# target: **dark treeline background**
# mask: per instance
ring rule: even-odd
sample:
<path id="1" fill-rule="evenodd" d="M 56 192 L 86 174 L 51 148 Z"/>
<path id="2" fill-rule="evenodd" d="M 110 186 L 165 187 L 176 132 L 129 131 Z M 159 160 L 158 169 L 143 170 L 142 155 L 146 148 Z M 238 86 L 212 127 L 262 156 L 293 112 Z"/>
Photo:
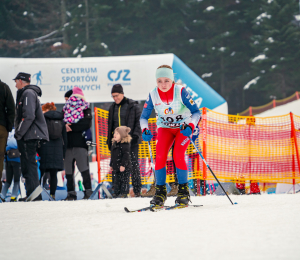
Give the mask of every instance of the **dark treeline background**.
<path id="1" fill-rule="evenodd" d="M 229 113 L 238 113 L 250 106 L 257 106 L 270 102 L 272 98 L 282 99 L 299 90 L 300 26 L 299 5 L 298 0 L 50 0 L 0 0 L 0 57 L 78 57 L 132 55 L 170 53 L 174 53 L 228 101 Z M 254 78 L 256 83 L 247 89 L 243 88 Z"/>

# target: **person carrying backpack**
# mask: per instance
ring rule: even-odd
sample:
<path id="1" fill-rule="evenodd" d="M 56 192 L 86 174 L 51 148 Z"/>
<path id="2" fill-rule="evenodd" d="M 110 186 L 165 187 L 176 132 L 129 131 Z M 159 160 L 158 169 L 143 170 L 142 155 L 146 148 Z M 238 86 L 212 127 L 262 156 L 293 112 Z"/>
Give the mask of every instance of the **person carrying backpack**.
<path id="1" fill-rule="evenodd" d="M 65 154 L 67 147 L 67 135 L 65 125 L 63 121 L 64 116 L 62 112 L 56 111 L 55 103 L 51 102 L 52 103 L 47 103 L 42 106 L 42 110 L 46 121 L 49 134 L 49 142 L 42 143 L 38 151 L 40 157 L 40 161 L 41 179 L 45 172 L 50 172 L 50 181 L 49 179 L 50 187 L 50 194 L 55 200 L 55 193 L 57 186 L 57 172 L 64 169 L 64 162 Z"/>
<path id="2" fill-rule="evenodd" d="M 9 134 L 6 149 L 6 154 L 5 158 L 6 164 L 5 163 L 6 169 L 6 181 L 1 191 L 0 198 L 4 203 L 5 201 L 6 195 L 10 186 L 12 182 L 13 179 L 14 181 L 13 188 L 11 196 L 10 202 L 16 202 L 20 187 L 21 168 L 20 157 L 20 152 L 19 152 L 16 139 L 14 137 L 15 131 L 13 128 L 12 130 Z"/>

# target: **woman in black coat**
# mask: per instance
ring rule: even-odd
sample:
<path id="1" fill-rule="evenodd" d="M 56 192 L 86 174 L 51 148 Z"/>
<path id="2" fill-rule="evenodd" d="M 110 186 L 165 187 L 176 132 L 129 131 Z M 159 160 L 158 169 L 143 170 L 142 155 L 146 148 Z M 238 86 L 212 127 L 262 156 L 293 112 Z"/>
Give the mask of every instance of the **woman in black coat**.
<path id="1" fill-rule="evenodd" d="M 47 125 L 49 134 L 49 141 L 42 144 L 38 151 L 40 157 L 40 161 L 41 179 L 45 172 L 50 172 L 50 181 L 49 179 L 50 187 L 50 194 L 55 200 L 55 193 L 57 186 L 57 172 L 64 169 L 64 162 L 65 154 L 67 147 L 67 135 L 65 125 L 63 121 L 63 113 L 56 110 L 54 103 L 47 103 L 42 106 L 42 108 Z"/>

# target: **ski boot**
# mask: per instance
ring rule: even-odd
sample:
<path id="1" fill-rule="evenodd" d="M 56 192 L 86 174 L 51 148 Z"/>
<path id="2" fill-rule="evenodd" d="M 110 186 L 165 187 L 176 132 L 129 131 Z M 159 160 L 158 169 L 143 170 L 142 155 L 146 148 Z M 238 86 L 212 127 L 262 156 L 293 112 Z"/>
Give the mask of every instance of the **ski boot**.
<path id="1" fill-rule="evenodd" d="M 167 198 L 167 192 L 166 185 L 156 185 L 155 189 L 156 191 L 154 196 L 150 202 L 150 205 L 157 206 L 164 206 L 165 201 Z"/>
<path id="2" fill-rule="evenodd" d="M 179 184 L 178 188 L 178 192 L 177 197 L 175 201 L 175 204 L 184 205 L 188 205 L 188 204 L 190 201 L 190 197 L 188 183 L 184 183 L 186 184 Z"/>
<path id="3" fill-rule="evenodd" d="M 50 193 L 50 195 L 55 202 L 55 195 L 53 194 L 51 195 Z"/>

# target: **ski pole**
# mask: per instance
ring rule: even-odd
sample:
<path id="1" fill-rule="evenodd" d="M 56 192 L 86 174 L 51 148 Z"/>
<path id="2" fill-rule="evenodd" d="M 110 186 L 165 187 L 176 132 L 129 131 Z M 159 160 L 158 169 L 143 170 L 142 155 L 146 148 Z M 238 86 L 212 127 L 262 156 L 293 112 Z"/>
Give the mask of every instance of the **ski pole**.
<path id="1" fill-rule="evenodd" d="M 210 171 L 220 186 L 227 197 L 233 206 L 234 203 L 231 200 L 228 195 L 225 191 L 223 187 L 216 176 L 215 175 L 210 167 L 206 161 L 202 154 L 198 149 L 192 139 L 189 136 L 189 138 L 191 142 L 194 146 L 200 156 L 205 164 L 206 164 L 207 167 Z"/>
<path id="2" fill-rule="evenodd" d="M 156 183 L 156 179 L 155 174 L 154 165 L 153 161 L 152 152 L 150 141 L 148 141 L 149 152 L 150 154 L 151 162 L 151 166 L 154 177 L 154 183 Z"/>

